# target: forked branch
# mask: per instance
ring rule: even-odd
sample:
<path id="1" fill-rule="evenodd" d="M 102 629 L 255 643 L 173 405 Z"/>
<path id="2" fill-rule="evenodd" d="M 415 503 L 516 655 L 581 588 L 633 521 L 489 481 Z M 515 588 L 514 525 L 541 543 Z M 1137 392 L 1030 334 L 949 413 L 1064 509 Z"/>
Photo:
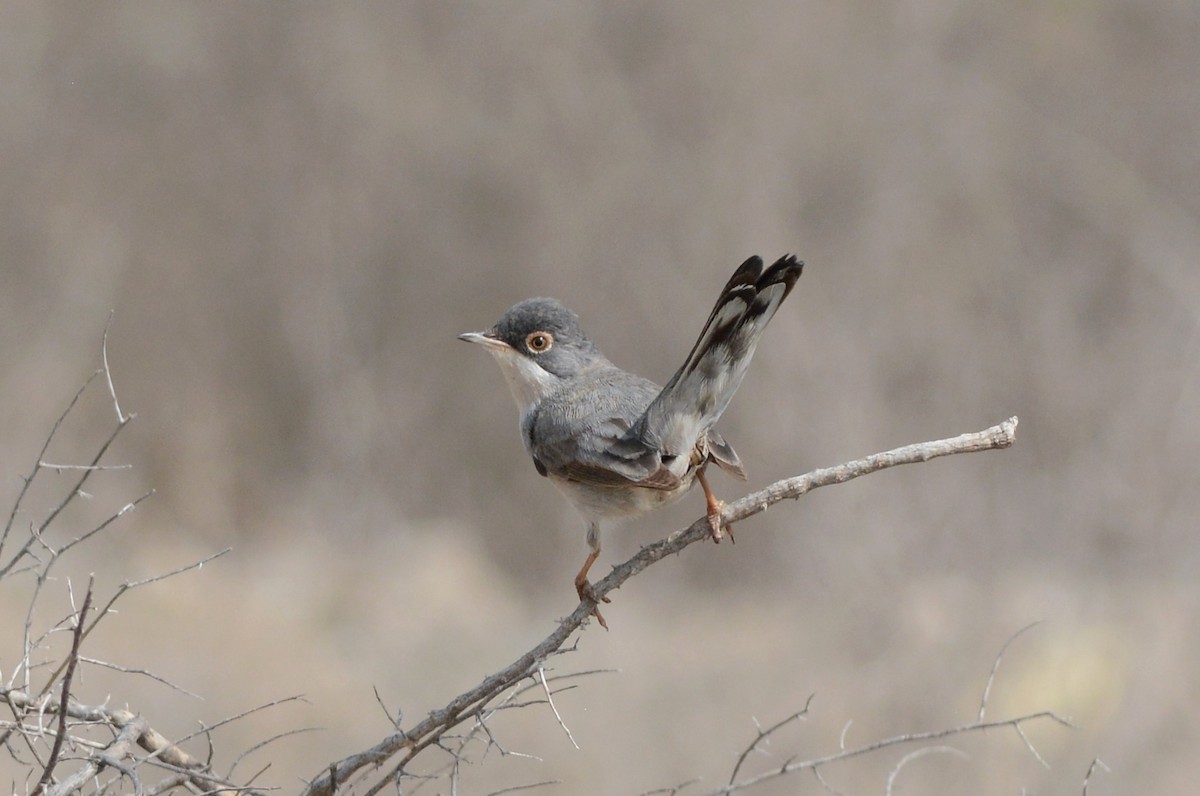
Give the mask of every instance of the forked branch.
<path id="1" fill-rule="evenodd" d="M 480 717 L 490 702 L 524 678 L 534 678 L 545 660 L 563 647 L 568 638 L 591 617 L 595 605 L 586 599 L 544 640 L 509 665 L 431 713 L 411 729 L 390 734 L 373 747 L 333 763 L 307 785 L 301 796 L 331 796 L 342 786 L 368 769 L 388 766 L 388 773 L 366 792 L 371 794 L 405 774 L 406 767 L 423 749 L 436 744 L 450 730 L 467 719 Z M 941 440 L 918 443 L 780 481 L 725 506 L 721 519 L 726 525 L 742 521 L 783 500 L 796 499 L 818 487 L 841 483 L 884 469 L 950 455 L 1008 448 L 1014 444 L 1017 418 L 1012 417 L 1002 423 L 982 431 Z M 708 517 L 702 517 L 685 529 L 645 547 L 592 586 L 597 599 L 620 587 L 624 582 L 656 562 L 710 536 Z M 980 723 L 973 730 L 1012 722 Z M 1039 718 L 1041 714 L 1019 718 L 1021 722 Z"/>

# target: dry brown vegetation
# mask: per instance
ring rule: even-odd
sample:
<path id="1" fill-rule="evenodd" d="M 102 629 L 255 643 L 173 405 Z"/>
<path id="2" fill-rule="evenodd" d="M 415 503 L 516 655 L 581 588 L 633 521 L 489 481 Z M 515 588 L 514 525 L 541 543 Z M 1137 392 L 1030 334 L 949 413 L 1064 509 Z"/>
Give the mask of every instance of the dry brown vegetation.
<path id="1" fill-rule="evenodd" d="M 0 11 L 0 238 L 4 507 L 12 506 L 49 431 L 96 360 L 109 311 L 108 356 L 123 411 L 139 413 L 103 457 L 133 469 L 96 472 L 50 528 L 49 545 L 62 545 L 152 489 L 156 492 L 64 558 L 41 588 L 36 627 L 55 627 L 38 684 L 65 658 L 91 572 L 99 609 L 119 588 L 233 549 L 206 566 L 128 592 L 82 645 L 85 656 L 164 677 L 202 700 L 141 674 L 80 663 L 71 689 L 83 703 L 136 712 L 173 740 L 261 704 L 304 694 L 213 733 L 222 772 L 252 745 L 290 729 L 320 727 L 254 751 L 238 767 L 292 794 L 331 762 L 377 742 L 401 707 L 406 727 L 542 640 L 575 607 L 570 580 L 584 549 L 582 524 L 522 457 L 512 406 L 493 364 L 453 336 L 489 325 L 513 300 L 544 293 L 566 301 L 615 363 L 663 381 L 680 362 L 727 272 L 747 255 L 797 252 L 809 264 L 720 427 L 748 465 L 752 487 L 911 441 L 943 437 L 1021 415 L 1021 444 L 1001 455 L 956 457 L 822 491 L 749 520 L 736 546 L 695 545 L 614 593 L 608 635 L 589 627 L 547 676 L 604 669 L 554 698 L 578 751 L 545 705 L 507 712 L 498 741 L 515 753 L 463 768 L 460 794 L 557 779 L 544 793 L 638 793 L 700 779 L 682 794 L 718 789 L 756 733 L 812 704 L 745 764 L 757 771 L 883 738 L 971 721 L 997 650 L 1022 626 L 1042 621 L 1009 648 L 991 690 L 989 716 L 1053 710 L 1078 726 L 1026 728 L 1048 769 L 1010 732 L 946 741 L 970 756 L 918 757 L 900 771 L 896 792 L 1078 792 L 1095 756 L 1091 793 L 1183 792 L 1200 738 L 1192 673 L 1200 665 L 1198 330 L 1200 9 L 1189 3 L 1089 4 L 621 4 L 189 5 L 8 3 Z M 104 384 L 92 383 L 43 457 L 53 464 L 85 464 L 112 431 L 114 407 Z M 0 681 L 7 684 L 22 660 L 31 571 L 0 580 Z M 690 500 L 609 536 L 596 575 L 695 518 L 702 502 Z M 843 793 L 882 792 L 906 749 L 823 772 Z M 23 499 L 19 528 L 45 519 L 81 473 L 46 469 Z M 0 783 L 21 794 L 35 787 L 25 768 L 0 749 Z M 824 792 L 809 775 L 761 785 L 754 793 Z M 187 751 L 208 755 L 202 732 Z M 743 485 L 716 480 L 726 498 Z"/>

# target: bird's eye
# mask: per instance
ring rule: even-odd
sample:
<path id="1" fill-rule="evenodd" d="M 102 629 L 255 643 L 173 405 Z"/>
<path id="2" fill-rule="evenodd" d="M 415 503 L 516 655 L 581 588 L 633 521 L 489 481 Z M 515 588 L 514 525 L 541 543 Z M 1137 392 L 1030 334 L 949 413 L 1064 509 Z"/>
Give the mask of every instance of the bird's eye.
<path id="1" fill-rule="evenodd" d="M 525 342 L 528 349 L 534 353 L 541 353 L 550 349 L 553 343 L 553 336 L 549 332 L 541 331 L 537 331 L 528 335 Z"/>

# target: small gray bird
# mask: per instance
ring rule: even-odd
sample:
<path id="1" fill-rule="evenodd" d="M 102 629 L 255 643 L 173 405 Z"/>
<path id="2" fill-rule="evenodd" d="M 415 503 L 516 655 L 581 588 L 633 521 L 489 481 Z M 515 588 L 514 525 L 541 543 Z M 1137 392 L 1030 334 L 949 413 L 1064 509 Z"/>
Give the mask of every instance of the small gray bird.
<path id="1" fill-rule="evenodd" d="M 726 284 L 686 361 L 664 387 L 615 367 L 583 332 L 576 314 L 552 298 L 531 298 L 512 306 L 489 331 L 459 335 L 459 339 L 484 345 L 499 364 L 519 410 L 521 437 L 538 473 L 549 478 L 586 519 L 589 554 L 574 581 L 579 599 L 599 602 L 586 574 L 601 552 L 600 524 L 604 521 L 635 516 L 679 499 L 698 480 L 704 492 L 713 540 L 722 540 L 721 503 L 710 490 L 703 472 L 710 461 L 742 481 L 746 477 L 738 455 L 713 428 L 740 385 L 762 332 L 801 274 L 803 263 L 787 254 L 764 272 L 760 256 L 747 258 Z M 606 621 L 594 605 L 593 615 L 607 629 Z"/>

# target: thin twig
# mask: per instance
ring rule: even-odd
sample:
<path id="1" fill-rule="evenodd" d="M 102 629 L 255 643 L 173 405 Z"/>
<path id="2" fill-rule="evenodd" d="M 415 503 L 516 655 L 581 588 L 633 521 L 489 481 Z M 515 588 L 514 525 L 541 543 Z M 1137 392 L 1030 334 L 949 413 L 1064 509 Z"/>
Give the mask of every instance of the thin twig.
<path id="1" fill-rule="evenodd" d="M 561 780 L 547 780 L 539 782 L 522 785 L 513 786 L 489 793 L 488 796 L 500 796 L 500 794 L 512 793 L 517 791 L 528 790 L 549 785 L 561 784 Z"/>
<path id="2" fill-rule="evenodd" d="M 133 468 L 133 464 L 107 465 L 88 465 L 62 464 L 39 461 L 38 466 L 44 469 L 50 469 L 58 471 L 67 470 L 94 470 L 98 471 L 107 470 L 128 470 Z"/>
<path id="3" fill-rule="evenodd" d="M 487 737 L 488 745 L 485 749 L 484 756 L 486 757 L 487 751 L 494 747 L 499 750 L 501 757 L 511 756 L 535 760 L 539 762 L 544 762 L 543 758 L 530 754 L 508 749 L 502 745 L 492 732 L 485 719 L 481 715 L 478 719 L 478 726 L 482 728 Z"/>
<path id="4" fill-rule="evenodd" d="M 986 708 L 992 686 L 1002 659 L 1010 646 L 1021 635 L 1041 623 L 1041 619 L 1027 625 L 1016 632 L 1006 641 L 997 654 L 994 660 L 983 691 L 977 717 L 978 721 L 984 721 Z"/>
<path id="5" fill-rule="evenodd" d="M 834 796 L 844 796 L 846 795 L 834 788 L 831 784 L 826 781 L 821 773 L 820 766 L 811 768 L 811 770 L 818 782 L 826 791 Z"/>
<path id="6" fill-rule="evenodd" d="M 675 796 L 683 789 L 699 782 L 698 778 L 685 781 L 677 785 L 664 788 L 659 788 L 639 794 L 639 796 Z"/>
<path id="7" fill-rule="evenodd" d="M 288 697 L 272 700 L 223 719 L 211 725 L 207 725 L 201 729 L 184 736 L 176 741 L 175 745 L 181 744 L 201 734 L 208 733 L 215 729 L 237 721 L 252 714 L 294 701 L 307 701 L 303 695 L 294 695 Z"/>
<path id="8" fill-rule="evenodd" d="M 149 577 L 139 581 L 127 582 L 123 583 L 104 606 L 99 610 L 89 626 L 83 632 L 83 639 L 87 638 L 104 618 L 109 615 L 114 605 L 125 593 L 139 587 L 161 581 L 179 574 L 195 569 L 200 569 L 207 563 L 230 552 L 231 548 L 226 548 L 220 551 L 166 573 Z M 60 664 L 48 681 L 46 686 L 42 690 L 43 694 L 60 674 L 63 664 Z"/>
<path id="9" fill-rule="evenodd" d="M 711 792 L 705 796 L 720 796 L 748 789 L 763 782 L 801 770 L 812 769 L 864 755 L 886 748 L 941 739 L 954 736 L 1006 727 L 1020 728 L 1025 723 L 1048 719 L 1068 728 L 1073 726 L 1069 720 L 1049 711 L 1039 711 L 1000 721 L 973 722 L 959 726 L 931 731 L 905 734 L 882 739 L 868 744 L 820 757 L 806 760 L 791 759 L 778 768 L 723 787 Z"/>
<path id="10" fill-rule="evenodd" d="M 1093 775 L 1098 768 L 1108 774 L 1112 770 L 1103 761 L 1098 758 L 1094 758 L 1088 769 L 1084 779 L 1082 792 L 1083 796 L 1087 796 L 1090 783 Z"/>
<path id="11" fill-rule="evenodd" d="M 815 695 L 810 695 L 803 708 L 765 730 L 758 728 L 758 734 L 754 741 L 740 754 L 729 779 L 729 785 L 734 783 L 742 766 L 750 754 L 757 750 L 760 743 L 767 739 L 778 730 L 794 721 L 805 717 Z"/>
<path id="12" fill-rule="evenodd" d="M 58 430 L 87 388 L 102 371 L 98 369 L 92 373 L 71 399 L 67 406 L 55 422 L 45 440 L 37 458 L 37 463 L 29 474 L 23 478 L 23 485 L 14 503 L 3 532 L 0 536 L 0 554 L 2 552 L 22 503 L 23 499 L 40 469 L 40 464 Z M 11 565 L 4 572 L 0 572 L 0 578 L 10 569 Z"/>
<path id="13" fill-rule="evenodd" d="M 129 419 L 122 412 L 120 408 L 115 389 L 108 360 L 107 349 L 107 340 L 109 328 L 111 324 L 115 310 L 110 310 L 110 314 L 105 324 L 102 339 L 102 356 L 103 368 L 106 378 L 110 395 L 112 399 L 118 423 L 123 424 Z"/>
<path id="14" fill-rule="evenodd" d="M 68 542 L 53 552 L 56 557 L 61 555 L 73 547 L 87 540 L 102 531 L 115 521 L 136 508 L 141 503 L 155 494 L 155 490 L 152 489 L 124 506 L 95 527 Z"/>
<path id="15" fill-rule="evenodd" d="M 102 444 L 80 477 L 62 499 L 36 527 L 36 529 L 31 531 L 31 536 L 0 570 L 0 578 L 4 577 L 27 553 L 35 540 L 43 533 L 77 496 L 83 493 L 83 487 L 96 470 L 90 468 L 96 466 L 120 433 L 134 417 L 130 416 L 116 426 L 114 430 Z M 44 449 L 37 459 L 41 461 L 44 456 Z"/>
<path id="16" fill-rule="evenodd" d="M 202 701 L 203 697 L 145 669 L 134 667 L 128 667 L 84 656 L 78 657 L 81 662 L 124 673 L 142 675 L 158 682 L 180 693 Z"/>
<path id="17" fill-rule="evenodd" d="M 240 753 L 230 765 L 226 777 L 227 780 L 232 780 L 233 774 L 240 763 L 247 757 L 257 751 L 281 739 L 304 733 L 315 732 L 319 728 L 311 727 L 288 730 L 278 733 L 257 743 Z"/>
<path id="18" fill-rule="evenodd" d="M 1051 767 L 1038 751 L 1023 730 L 1019 724 L 1014 726 L 1018 735 L 1027 749 L 1031 754 L 1045 769 L 1049 770 Z"/>
<path id="19" fill-rule="evenodd" d="M 146 796 L 159 796 L 172 790 L 186 783 L 190 779 L 188 774 L 180 773 L 170 777 L 167 777 L 160 781 L 146 793 Z"/>
<path id="20" fill-rule="evenodd" d="M 916 759 L 931 754 L 940 754 L 944 753 L 953 754 L 965 759 L 969 757 L 963 752 L 953 747 L 941 745 L 937 746 L 924 747 L 913 751 L 904 756 L 890 771 L 886 783 L 885 796 L 891 796 L 895 780 L 901 771 L 907 764 Z"/>
<path id="21" fill-rule="evenodd" d="M 556 707 L 548 685 L 546 680 L 544 668 L 539 664 L 537 671 L 542 687 L 545 693 L 550 706 L 560 726 L 564 731 L 574 747 L 578 750 L 580 748 L 569 728 L 565 723 Z"/>
<path id="22" fill-rule="evenodd" d="M 222 550 L 177 568 L 168 572 L 135 581 L 125 582 L 120 588 L 125 591 L 164 580 L 194 569 L 199 570 L 206 564 L 231 552 L 233 548 L 227 547 Z"/>
<path id="23" fill-rule="evenodd" d="M 373 686 L 373 692 L 377 703 L 384 713 L 388 720 L 392 725 L 394 730 L 401 731 L 401 726 L 403 719 L 403 709 L 398 709 L 394 718 L 384 702 L 377 687 Z"/>
<path id="24" fill-rule="evenodd" d="M 86 615 L 91 606 L 94 581 L 94 576 L 90 577 L 84 601 L 75 621 L 72 646 L 62 684 L 62 693 L 58 713 L 58 730 L 54 740 L 49 759 L 38 782 L 33 790 L 33 796 L 40 796 L 51 782 L 54 769 L 58 762 L 62 747 L 66 737 L 66 726 L 71 684 L 79 657 L 79 651 L 82 638 L 82 631 Z"/>

